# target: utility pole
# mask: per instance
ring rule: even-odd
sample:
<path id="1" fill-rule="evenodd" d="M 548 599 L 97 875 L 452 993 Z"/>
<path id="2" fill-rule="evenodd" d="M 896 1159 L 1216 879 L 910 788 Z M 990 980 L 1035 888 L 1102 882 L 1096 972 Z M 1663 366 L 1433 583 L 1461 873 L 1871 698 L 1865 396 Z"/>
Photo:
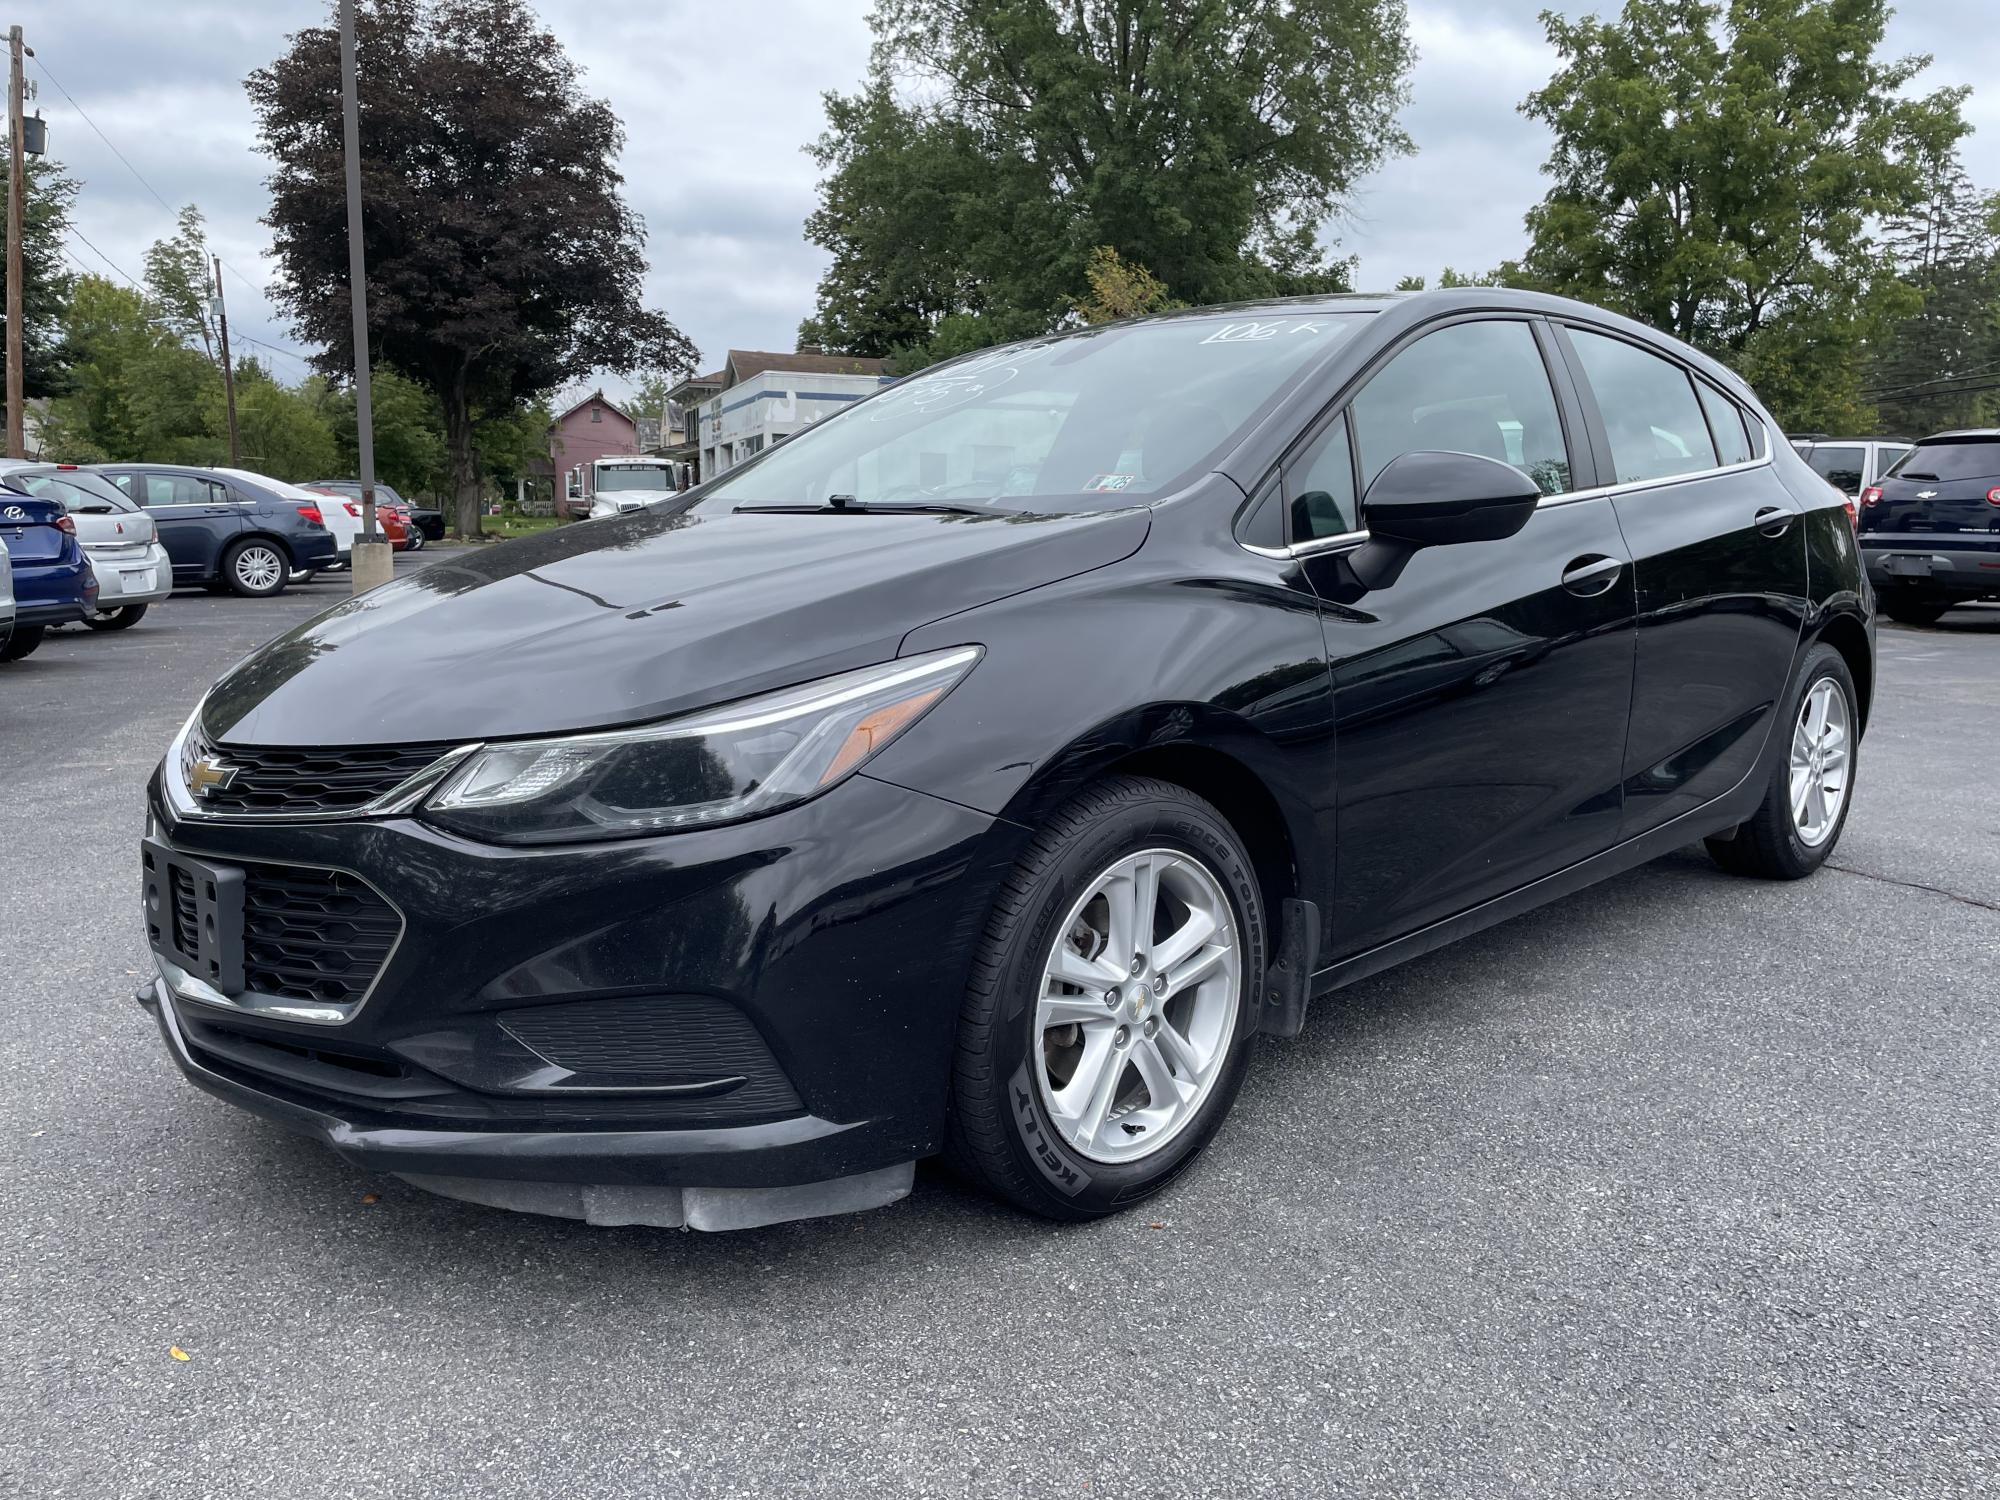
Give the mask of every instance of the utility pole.
<path id="1" fill-rule="evenodd" d="M 25 47 L 22 28 L 17 23 L 9 31 L 8 131 L 10 146 L 10 169 L 6 234 L 6 365 L 5 384 L 7 457 L 24 458 L 23 269 L 24 198 L 26 194 L 23 57 L 33 53 Z"/>
<path id="2" fill-rule="evenodd" d="M 212 257 L 215 289 L 214 310 L 217 325 L 225 392 L 230 462 L 232 468 L 241 466 L 237 416 L 233 382 L 233 367 L 230 353 L 223 290 L 222 269 L 218 254 Z"/>
<path id="3" fill-rule="evenodd" d="M 356 595 L 393 577 L 393 551 L 376 524 L 370 371 L 366 301 L 366 272 L 362 230 L 360 156 L 354 0 L 340 0 L 340 32 L 346 196 L 359 470 L 362 498 L 362 530 L 352 549 L 351 574 Z"/>

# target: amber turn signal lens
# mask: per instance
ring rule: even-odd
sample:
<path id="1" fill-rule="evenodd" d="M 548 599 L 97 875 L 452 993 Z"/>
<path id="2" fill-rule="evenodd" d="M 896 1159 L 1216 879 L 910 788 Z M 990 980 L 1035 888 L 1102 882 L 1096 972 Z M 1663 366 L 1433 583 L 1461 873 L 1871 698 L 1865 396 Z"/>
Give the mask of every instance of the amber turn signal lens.
<path id="1" fill-rule="evenodd" d="M 945 685 L 926 689 L 910 697 L 874 710 L 856 723 L 822 774 L 820 784 L 826 785 L 839 780 L 899 733 L 944 694 Z"/>

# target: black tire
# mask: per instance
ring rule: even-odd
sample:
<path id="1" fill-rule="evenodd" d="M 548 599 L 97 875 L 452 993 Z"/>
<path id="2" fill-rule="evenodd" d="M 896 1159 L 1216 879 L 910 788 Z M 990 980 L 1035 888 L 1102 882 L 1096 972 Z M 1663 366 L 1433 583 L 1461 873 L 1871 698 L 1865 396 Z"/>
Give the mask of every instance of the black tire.
<path id="1" fill-rule="evenodd" d="M 945 1158 L 958 1173 L 1013 1204 L 1055 1220 L 1080 1221 L 1101 1217 L 1134 1204 L 1167 1185 L 1192 1163 L 1226 1117 L 1246 1072 L 1267 945 L 1265 916 L 1250 857 L 1233 829 L 1215 808 L 1182 787 L 1151 779 L 1118 776 L 1090 787 L 1050 817 L 999 890 L 976 955 L 962 1009 Z M 1065 917 L 1095 876 L 1125 855 L 1163 846 L 1191 856 L 1217 881 L 1230 901 L 1241 939 L 1237 1014 L 1220 1070 L 1197 1110 L 1156 1153 L 1134 1162 L 1105 1163 L 1083 1157 L 1057 1136 L 1035 1075 L 1035 1006 L 1045 964 Z"/>
<path id="2" fill-rule="evenodd" d="M 318 575 L 318 570 L 314 569 L 293 570 L 288 576 L 288 586 L 296 587 L 310 584 Z"/>
<path id="3" fill-rule="evenodd" d="M 19 660 L 33 653 L 43 643 L 48 627 L 40 625 L 15 626 L 4 644 L 0 644 L 0 663 Z"/>
<path id="4" fill-rule="evenodd" d="M 1878 604 L 1882 612 L 1894 621 L 1914 626 L 1933 626 L 1955 605 L 1950 599 L 1939 599 L 1907 589 L 1885 589 L 1878 592 Z"/>
<path id="5" fill-rule="evenodd" d="M 257 537 L 251 537 L 235 543 L 223 555 L 221 570 L 222 582 L 233 592 L 244 597 L 271 597 L 284 592 L 291 569 L 290 561 L 279 544 Z"/>
<path id="6" fill-rule="evenodd" d="M 83 623 L 92 630 L 103 631 L 118 631 L 128 629 L 137 623 L 147 612 L 149 606 L 145 604 L 136 604 L 112 607 L 86 616 Z"/>
<path id="7" fill-rule="evenodd" d="M 422 550 L 425 544 L 425 538 L 423 532 L 413 524 L 408 527 L 407 535 L 406 550 L 410 552 L 417 552 Z"/>
<path id="8" fill-rule="evenodd" d="M 1762 801 L 1753 816 L 1737 828 L 1732 838 L 1710 838 L 1704 842 L 1715 863 L 1730 873 L 1765 879 L 1794 880 L 1812 874 L 1835 850 L 1853 802 L 1860 720 L 1854 684 L 1843 656 L 1824 642 L 1811 648 L 1785 714 L 1772 731 L 1779 739 Z M 1845 697 L 1848 727 L 1845 792 L 1830 832 L 1815 846 L 1804 842 L 1794 821 L 1790 797 L 1791 741 L 1799 714 L 1815 684 L 1830 679 Z"/>

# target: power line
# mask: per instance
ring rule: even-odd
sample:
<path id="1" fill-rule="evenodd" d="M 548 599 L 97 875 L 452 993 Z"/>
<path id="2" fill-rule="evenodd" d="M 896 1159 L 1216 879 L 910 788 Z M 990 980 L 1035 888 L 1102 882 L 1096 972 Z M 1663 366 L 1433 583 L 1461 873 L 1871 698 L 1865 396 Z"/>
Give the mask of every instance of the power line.
<path id="1" fill-rule="evenodd" d="M 141 283 L 120 267 L 97 247 L 72 224 L 66 224 L 64 229 L 88 248 L 108 267 L 135 289 L 143 290 Z"/>
<path id="2" fill-rule="evenodd" d="M 33 58 L 36 66 L 57 88 L 73 109 L 134 177 L 170 214 L 177 212 L 124 155 L 46 66 L 38 55 Z"/>
<path id="3" fill-rule="evenodd" d="M 310 369 L 312 365 L 310 357 L 247 334 L 238 329 L 234 335 L 239 341 L 294 360 Z M 120 267 L 71 224 L 65 228 L 94 253 L 107 266 L 136 290 L 145 292 L 143 285 Z M 83 264 L 65 251 L 65 255 L 76 265 L 90 274 Z M 158 326 L 176 332 L 169 325 L 150 319 Z"/>

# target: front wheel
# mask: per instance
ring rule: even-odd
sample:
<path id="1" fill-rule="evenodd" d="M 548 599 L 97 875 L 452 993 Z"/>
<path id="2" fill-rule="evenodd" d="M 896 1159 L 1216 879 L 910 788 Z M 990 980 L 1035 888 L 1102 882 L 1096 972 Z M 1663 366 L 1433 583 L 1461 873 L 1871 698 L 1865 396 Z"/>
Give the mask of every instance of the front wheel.
<path id="1" fill-rule="evenodd" d="M 1021 1207 L 1056 1219 L 1081 1220 L 1107 1215 L 1159 1190 L 1189 1165 L 1219 1127 L 1242 1083 L 1266 941 L 1261 898 L 1249 857 L 1232 827 L 1212 806 L 1178 785 L 1123 776 L 1092 786 L 1053 816 L 1004 884 L 993 908 L 968 987 L 955 1059 L 948 1156 L 960 1172 Z"/>
<path id="2" fill-rule="evenodd" d="M 90 629 L 101 631 L 120 631 L 135 625 L 146 614 L 148 607 L 145 603 L 107 608 L 86 616 L 84 622 Z"/>
<path id="3" fill-rule="evenodd" d="M 1830 856 L 1839 839 L 1851 801 L 1859 726 L 1856 693 L 1845 660 L 1836 649 L 1820 643 L 1809 652 L 1788 719 L 1780 725 L 1788 740 L 1772 768 L 1765 796 L 1757 811 L 1727 839 L 1708 839 L 1707 848 L 1718 864 L 1729 872 L 1771 879 L 1798 879 L 1812 873 Z"/>
<path id="4" fill-rule="evenodd" d="M 223 565 L 223 580 L 232 591 L 245 597 L 268 597 L 283 592 L 291 569 L 288 562 L 274 543 L 253 539 L 235 545 L 225 557 Z"/>

